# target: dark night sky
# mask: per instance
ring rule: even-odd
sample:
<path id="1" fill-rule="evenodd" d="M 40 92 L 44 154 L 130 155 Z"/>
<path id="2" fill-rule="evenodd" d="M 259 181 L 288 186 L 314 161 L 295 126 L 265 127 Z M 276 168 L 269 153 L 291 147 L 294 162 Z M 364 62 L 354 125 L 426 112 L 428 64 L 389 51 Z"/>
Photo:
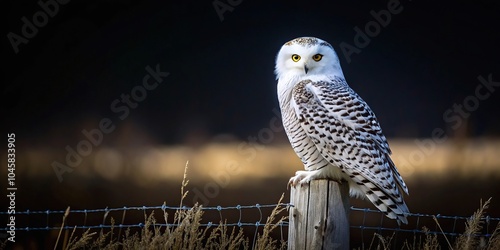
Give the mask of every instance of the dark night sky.
<path id="1" fill-rule="evenodd" d="M 340 50 L 340 43 L 354 45 L 355 27 L 363 28 L 375 18 L 369 12 L 386 10 L 388 1 L 308 1 L 281 1 L 277 2 L 245 1 L 224 13 L 222 22 L 210 1 L 197 2 L 135 1 L 73 1 L 60 5 L 58 10 L 27 44 L 20 44 L 17 55 L 7 38 L 9 31 L 21 35 L 23 15 L 30 19 L 42 8 L 34 1 L 7 1 L 4 6 L 7 28 L 3 33 L 3 59 L 6 64 L 2 91 L 4 95 L 3 113 L 6 129 L 35 139 L 59 131 L 56 136 L 63 137 L 66 132 L 77 133 L 83 129 L 96 127 L 99 120 L 108 116 L 119 128 L 126 121 L 133 122 L 163 143 L 177 142 L 188 130 L 203 127 L 212 134 L 231 133 L 243 139 L 268 124 L 277 105 L 275 77 L 273 73 L 275 56 L 283 43 L 298 36 L 315 36 L 330 42 L 337 49 L 348 84 L 374 109 L 387 136 L 415 136 L 428 137 L 435 127 L 445 128 L 450 126 L 442 115 L 456 103 L 463 103 L 467 96 L 473 95 L 479 83 L 477 77 L 492 74 L 493 80 L 500 82 L 499 16 L 500 4 L 495 1 L 441 3 L 417 1 L 400 1 L 402 12 L 391 15 L 391 21 L 357 54 L 352 54 L 350 64 Z M 141 83 L 148 65 L 157 66 L 171 74 L 155 89 L 147 92 L 147 96 L 122 122 L 110 108 L 111 102 Z M 485 100 L 480 101 L 478 109 L 471 113 L 469 133 L 475 136 L 500 135 L 500 90 Z M 84 124 L 89 118 L 94 123 Z"/>

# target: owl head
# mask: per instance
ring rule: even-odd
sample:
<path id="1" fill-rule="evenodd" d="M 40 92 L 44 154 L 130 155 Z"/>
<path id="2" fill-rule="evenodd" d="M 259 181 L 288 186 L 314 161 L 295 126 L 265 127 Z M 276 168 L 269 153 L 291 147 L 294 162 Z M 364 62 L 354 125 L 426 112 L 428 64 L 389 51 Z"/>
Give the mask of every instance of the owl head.
<path id="1" fill-rule="evenodd" d="M 319 76 L 318 75 L 331 77 L 335 76 L 344 78 L 338 57 L 332 46 L 327 42 L 317 38 L 311 37 L 301 37 L 292 40 L 284 44 L 281 48 L 276 58 L 276 65 L 275 72 L 278 80 L 284 76 L 295 77 Z"/>

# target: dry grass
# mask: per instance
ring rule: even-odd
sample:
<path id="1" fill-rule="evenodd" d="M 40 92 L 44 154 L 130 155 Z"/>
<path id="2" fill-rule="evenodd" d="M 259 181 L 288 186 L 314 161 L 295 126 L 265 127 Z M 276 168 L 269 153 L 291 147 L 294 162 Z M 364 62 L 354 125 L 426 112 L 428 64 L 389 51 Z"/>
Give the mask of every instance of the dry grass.
<path id="1" fill-rule="evenodd" d="M 62 228 L 59 232 L 54 249 L 60 248 L 65 250 L 82 249 L 125 249 L 208 249 L 212 250 L 225 249 L 231 250 L 242 249 L 250 249 L 249 237 L 245 237 L 242 227 L 229 227 L 225 221 L 220 221 L 216 228 L 203 226 L 202 221 L 204 211 L 201 205 L 196 204 L 191 209 L 176 209 L 173 215 L 173 223 L 169 224 L 169 213 L 163 209 L 163 216 L 164 224 L 176 226 L 159 226 L 153 212 L 144 215 L 145 224 L 139 232 L 132 232 L 129 227 L 122 236 L 122 228 L 116 229 L 114 219 L 110 218 L 112 228 L 106 232 L 103 228 L 98 231 L 86 230 L 79 236 L 75 234 L 76 226 L 72 231 L 70 236 L 68 231 L 62 238 Z M 480 202 L 480 207 L 466 222 L 464 233 L 457 237 L 453 243 L 445 236 L 446 243 L 444 244 L 438 240 L 438 235 L 430 233 L 426 227 L 422 228 L 426 234 L 412 239 L 406 239 L 401 249 L 408 250 L 438 250 L 443 249 L 466 250 L 478 249 L 485 250 L 495 250 L 500 249 L 500 223 L 497 224 L 495 229 L 490 238 L 479 237 L 483 230 L 485 213 L 490 203 L 491 198 L 484 203 Z M 280 216 L 287 208 L 277 205 L 267 219 L 261 233 L 257 233 L 252 249 L 262 250 L 273 249 L 284 249 L 288 246 L 286 241 L 272 238 L 271 234 L 280 224 L 286 220 L 287 216 Z M 395 248 L 391 245 L 395 240 L 395 234 L 385 237 L 375 232 L 367 249 L 387 250 Z M 189 182 L 187 178 L 187 163 L 186 165 L 180 191 L 181 198 L 179 207 L 183 207 L 183 201 L 189 192 L 185 190 Z M 69 206 L 63 216 L 61 228 L 65 227 L 66 219 L 70 213 Z M 6 242 L 0 242 L 0 249 L 6 249 Z M 442 231 L 439 221 L 434 217 L 437 227 Z M 283 194 L 278 203 L 282 204 Z M 124 212 L 122 221 L 126 218 Z M 106 213 L 104 219 L 109 215 Z"/>
<path id="2" fill-rule="evenodd" d="M 73 249 L 104 249 L 108 250 L 121 249 L 193 249 L 211 249 L 215 250 L 222 249 L 234 250 L 239 249 L 249 249 L 249 239 L 244 236 L 242 228 L 233 227 L 230 229 L 222 220 L 217 227 L 213 228 L 202 226 L 202 219 L 204 212 L 201 205 L 197 204 L 189 209 L 179 209 L 175 211 L 173 224 L 177 226 L 160 227 L 156 225 L 156 220 L 152 211 L 149 215 L 145 215 L 145 224 L 140 232 L 132 233 L 130 229 L 127 229 L 123 237 L 114 237 L 115 229 L 113 226 L 110 231 L 106 233 L 102 229 L 99 234 L 88 230 L 78 237 L 74 235 L 74 229 L 67 243 L 62 246 L 62 249 L 72 250 Z M 287 219 L 286 215 L 276 219 L 286 208 L 277 205 L 273 210 L 267 220 L 262 233 L 257 235 L 256 243 L 252 248 L 261 250 L 268 249 L 286 249 L 286 243 L 272 238 L 270 234 L 279 224 Z M 186 173 L 187 169 L 187 163 L 181 187 L 181 196 L 180 207 L 182 207 L 184 199 L 189 192 L 183 190 L 188 184 Z M 165 224 L 168 224 L 168 218 L 169 214 L 164 210 L 163 217 Z M 282 203 L 283 194 L 278 203 Z M 55 250 L 58 246 L 59 239 L 54 248 Z M 111 224 L 114 225 L 114 220 L 111 218 Z M 63 226 L 67 214 L 63 219 Z"/>
<path id="3" fill-rule="evenodd" d="M 104 229 L 92 232 L 89 228 L 79 236 L 75 235 L 76 228 L 72 230 L 71 235 L 66 235 L 60 244 L 61 230 L 54 249 L 60 248 L 65 250 L 82 249 L 203 249 L 217 250 L 222 249 L 234 250 L 239 249 L 250 249 L 249 240 L 245 235 L 242 228 L 226 226 L 226 222 L 222 222 L 215 228 L 204 227 L 201 223 L 204 212 L 202 206 L 196 205 L 187 210 L 179 209 L 174 212 L 174 222 L 177 226 L 162 227 L 157 225 L 153 212 L 148 215 L 144 214 L 145 226 L 138 232 L 134 233 L 128 228 L 122 237 L 120 228 L 116 236 L 115 220 L 111 218 L 111 229 L 105 233 Z M 483 250 L 500 250 L 500 223 L 497 224 L 495 229 L 489 238 L 479 237 L 483 229 L 485 213 L 490 203 L 491 198 L 481 204 L 478 210 L 467 220 L 464 233 L 457 237 L 453 243 L 445 236 L 446 243 L 439 242 L 438 235 L 430 233 L 426 227 L 423 228 L 425 235 L 411 239 L 406 239 L 401 249 L 406 250 L 438 250 L 443 249 L 466 250 L 478 249 Z M 262 250 L 267 249 L 284 249 L 288 246 L 285 241 L 273 239 L 270 233 L 282 222 L 286 220 L 286 216 L 278 216 L 287 209 L 282 206 L 276 206 L 268 218 L 262 232 L 257 235 L 255 243 L 252 249 Z M 395 234 L 385 237 L 379 234 L 375 233 L 367 249 L 387 250 L 395 248 L 391 245 L 395 239 Z M 181 188 L 182 197 L 180 206 L 187 193 L 184 189 L 188 183 L 185 175 Z M 64 227 L 66 219 L 70 212 L 69 207 L 64 215 L 62 227 Z M 162 217 L 167 224 L 169 214 L 165 210 Z M 6 249 L 8 243 L 5 241 L 0 243 L 0 249 Z M 435 218 L 436 225 L 441 228 L 439 221 Z M 283 195 L 278 203 L 282 203 Z"/>
<path id="4" fill-rule="evenodd" d="M 491 200 L 491 197 L 483 204 L 481 200 L 480 207 L 471 217 L 466 223 L 466 228 L 464 233 L 456 240 L 454 249 L 462 249 L 466 250 L 481 249 L 492 250 L 496 249 L 500 249 L 500 222 L 497 226 L 492 236 L 486 243 L 484 239 L 475 236 L 480 233 L 483 227 L 483 222 L 481 219 L 484 215 L 487 208 Z"/>
<path id="5" fill-rule="evenodd" d="M 224 221 L 215 228 L 209 228 L 201 225 L 202 218 L 204 213 L 201 206 L 197 205 L 187 210 L 178 209 L 174 214 L 174 223 L 179 226 L 165 227 L 156 226 L 156 220 L 153 212 L 145 217 L 145 225 L 141 231 L 133 234 L 128 228 L 123 237 L 113 235 L 116 229 L 112 228 L 109 232 L 93 232 L 89 229 L 77 238 L 73 231 L 67 242 L 63 245 L 62 249 L 148 249 L 228 249 L 232 250 L 239 249 L 250 249 L 249 239 L 244 236 L 242 228 L 233 227 L 229 228 Z M 490 202 L 490 198 L 474 213 L 466 223 L 465 232 L 455 239 L 454 245 L 445 236 L 447 244 L 441 245 L 436 234 L 431 234 L 427 228 L 423 228 L 425 235 L 415 239 L 411 242 L 407 239 L 401 249 L 408 250 L 438 250 L 443 249 L 470 250 L 474 249 L 489 250 L 500 249 L 500 222 L 489 239 L 478 237 L 483 228 L 483 217 Z M 277 217 L 287 209 L 281 206 L 276 206 L 267 220 L 263 232 L 259 233 L 252 249 L 262 250 L 269 249 L 285 249 L 287 246 L 286 242 L 274 239 L 269 235 L 280 223 L 288 218 L 285 216 Z M 375 233 L 367 249 L 385 250 L 394 249 L 391 244 L 394 240 L 395 235 L 384 237 L 379 234 Z M 188 182 L 184 177 L 181 189 L 183 200 L 187 193 L 183 191 Z M 163 219 L 168 222 L 168 213 L 164 211 Z M 435 219 L 438 227 L 440 228 L 439 220 Z M 115 220 L 111 219 L 111 223 L 113 226 Z M 283 200 L 283 195 L 279 202 Z"/>
<path id="6" fill-rule="evenodd" d="M 487 239 L 479 236 L 483 230 L 484 216 L 491 200 L 491 198 L 484 203 L 480 202 L 480 207 L 467 221 L 465 227 L 465 232 L 456 238 L 456 239 L 453 245 L 445 235 L 446 244 L 442 245 L 438 240 L 438 236 L 435 234 L 430 234 L 428 229 L 424 227 L 422 231 L 426 232 L 424 239 L 413 239 L 412 243 L 406 241 L 401 249 L 408 250 L 438 250 L 442 249 L 465 250 L 500 250 L 500 223 L 497 224 L 495 229 L 491 236 Z M 389 237 L 384 237 L 376 233 L 375 233 L 368 249 L 387 250 L 392 249 L 391 244 L 394 234 Z M 442 230 L 438 220 L 434 216 L 434 220 L 441 231 Z"/>

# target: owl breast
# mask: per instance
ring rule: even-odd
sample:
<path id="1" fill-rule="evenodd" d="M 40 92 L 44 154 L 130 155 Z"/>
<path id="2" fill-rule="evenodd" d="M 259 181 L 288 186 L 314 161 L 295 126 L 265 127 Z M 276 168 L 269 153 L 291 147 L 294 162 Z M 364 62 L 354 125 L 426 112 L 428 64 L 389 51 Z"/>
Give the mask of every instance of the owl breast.
<path id="1" fill-rule="evenodd" d="M 309 137 L 307 133 L 301 125 L 300 121 L 304 119 L 303 117 L 298 117 L 292 105 L 293 99 L 290 98 L 288 102 L 280 100 L 280 106 L 282 113 L 282 119 L 284 128 L 290 142 L 295 152 L 304 164 L 304 168 L 309 171 L 316 170 L 332 165 L 328 161 L 324 159 L 313 140 Z"/>
<path id="2" fill-rule="evenodd" d="M 312 140 L 308 137 L 306 131 L 300 126 L 299 119 L 290 105 L 280 105 L 281 107 L 283 118 L 283 125 L 289 140 L 295 152 L 303 163 L 306 170 L 316 170 L 320 168 L 324 167 L 329 164 L 321 155 L 319 149 L 318 151 L 316 147 Z"/>

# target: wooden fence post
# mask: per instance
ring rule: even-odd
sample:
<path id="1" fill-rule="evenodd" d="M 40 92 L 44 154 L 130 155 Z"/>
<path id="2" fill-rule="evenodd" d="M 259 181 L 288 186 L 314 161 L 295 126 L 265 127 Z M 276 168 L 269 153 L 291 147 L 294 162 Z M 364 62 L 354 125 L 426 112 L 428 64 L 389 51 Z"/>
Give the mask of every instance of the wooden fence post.
<path id="1" fill-rule="evenodd" d="M 289 225 L 288 250 L 295 249 L 349 249 L 349 223 L 348 216 L 350 207 L 349 204 L 349 188 L 346 182 L 339 183 L 331 180 L 322 179 L 311 181 L 309 185 L 291 187 L 290 203 L 294 206 L 290 208 L 289 217 Z"/>

